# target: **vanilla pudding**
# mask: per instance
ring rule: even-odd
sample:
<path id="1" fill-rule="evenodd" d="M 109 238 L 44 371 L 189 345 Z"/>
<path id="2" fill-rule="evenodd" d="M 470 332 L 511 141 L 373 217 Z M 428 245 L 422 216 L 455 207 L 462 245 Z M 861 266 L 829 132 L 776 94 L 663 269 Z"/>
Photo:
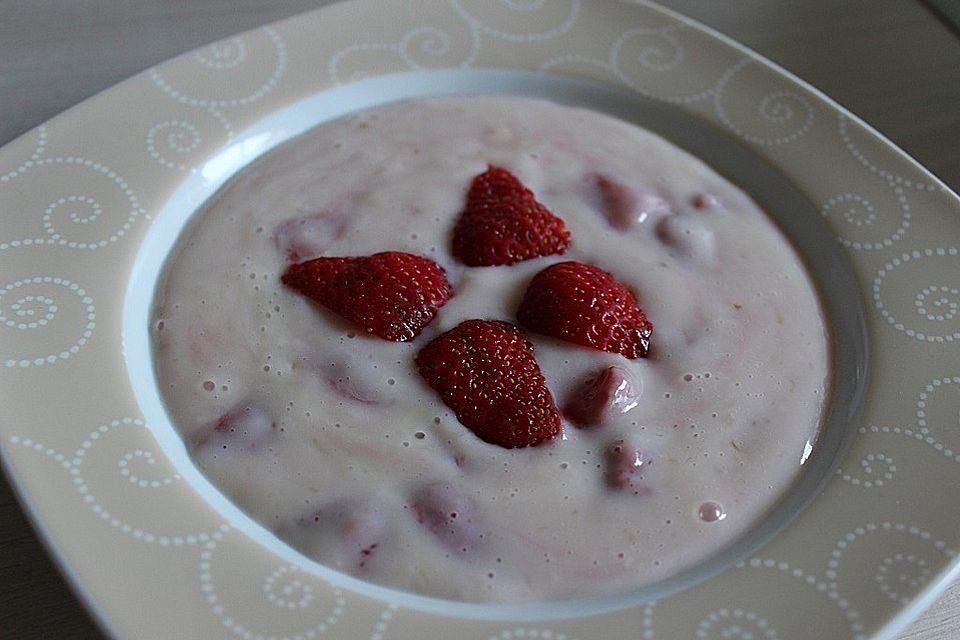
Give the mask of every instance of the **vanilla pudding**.
<path id="1" fill-rule="evenodd" d="M 709 558 L 753 527 L 798 477 L 818 431 L 829 383 L 829 338 L 816 292 L 795 250 L 751 199 L 700 161 L 650 132 L 600 114 L 528 99 L 471 97 L 422 100 L 383 107 L 325 124 L 263 157 L 239 174 L 198 212 L 170 257 L 158 285 L 152 323 L 155 365 L 167 409 L 198 466 L 231 500 L 293 547 L 328 566 L 379 584 L 427 595 L 470 601 L 543 601 L 597 595 L 650 584 Z M 629 288 L 655 327 L 648 358 L 632 360 L 528 332 L 547 384 L 564 415 L 562 438 L 524 449 L 505 449 L 483 441 L 463 426 L 417 373 L 413 358 L 429 340 L 469 318 L 516 321 L 517 306 L 533 276 L 549 265 L 570 260 L 597 265 Z M 427 257 L 443 267 L 455 294 L 414 341 L 393 342 L 370 336 L 280 282 L 289 264 L 321 256 L 362 256 L 398 250 Z M 471 180 L 493 164 L 517 176 L 571 231 L 567 253 L 496 267 L 466 267 L 451 255 L 451 235 Z"/>

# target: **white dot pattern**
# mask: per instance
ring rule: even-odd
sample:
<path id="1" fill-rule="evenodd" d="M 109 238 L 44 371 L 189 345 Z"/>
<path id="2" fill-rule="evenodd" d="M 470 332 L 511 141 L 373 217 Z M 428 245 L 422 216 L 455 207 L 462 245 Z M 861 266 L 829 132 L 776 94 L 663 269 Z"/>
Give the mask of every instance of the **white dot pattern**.
<path id="1" fill-rule="evenodd" d="M 581 10 L 581 0 L 564 0 L 570 4 L 567 14 L 560 25 L 555 28 L 535 33 L 523 33 L 507 32 L 493 27 L 480 21 L 465 9 L 459 0 L 450 0 L 451 4 L 461 18 L 473 28 L 497 39 L 513 42 L 524 43 L 541 42 L 554 39 L 570 31 L 577 21 Z M 517 0 L 501 0 L 502 5 L 512 10 L 526 12 L 540 10 L 549 4 L 543 0 L 536 0 L 532 2 L 517 2 Z"/>
<path id="2" fill-rule="evenodd" d="M 125 478 L 131 483 L 141 488 L 150 488 L 154 489 L 161 488 L 181 479 L 180 474 L 174 474 L 157 479 L 148 480 L 134 473 L 131 469 L 131 463 L 140 462 L 145 465 L 156 466 L 156 458 L 152 452 L 139 449 L 137 449 L 132 452 L 125 454 L 118 463 L 119 471 L 120 475 Z"/>
<path id="3" fill-rule="evenodd" d="M 149 155 L 160 164 L 168 168 L 186 172 L 191 168 L 182 162 L 171 160 L 166 153 L 171 153 L 182 156 L 190 154 L 197 150 L 202 142 L 202 137 L 196 126 L 191 123 L 181 120 L 167 120 L 154 125 L 149 131 L 146 138 L 146 145 Z M 162 143 L 163 153 L 158 148 L 158 139 Z"/>
<path id="4" fill-rule="evenodd" d="M 844 473 L 842 468 L 837 470 L 837 474 L 841 476 L 843 480 L 855 486 L 860 486 L 864 488 L 880 487 L 893 480 L 896 473 L 896 466 L 892 458 L 882 453 L 871 453 L 863 457 L 860 461 L 861 470 L 867 479 L 859 478 L 849 473 Z"/>
<path id="5" fill-rule="evenodd" d="M 123 429 L 145 428 L 143 421 L 139 419 L 126 417 L 111 421 L 98 427 L 87 435 L 72 456 L 68 456 L 29 437 L 13 436 L 9 438 L 10 443 L 41 453 L 53 460 L 68 474 L 71 483 L 83 503 L 101 520 L 117 531 L 124 535 L 148 544 L 169 547 L 194 546 L 208 542 L 216 533 L 206 532 L 172 535 L 152 533 L 127 522 L 107 509 L 93 492 L 83 474 L 85 463 L 90 453 L 99 442 L 113 432 Z M 178 475 L 174 475 L 167 483 L 164 478 L 155 485 L 141 485 L 138 478 L 134 484 L 141 488 L 167 486 L 180 479 Z M 119 462 L 121 470 L 127 467 L 122 463 L 138 457 L 148 459 L 147 452 L 141 450 L 139 457 L 135 452 L 129 456 L 123 456 Z"/>
<path id="6" fill-rule="evenodd" d="M 313 591 L 311 587 L 295 577 L 290 578 L 290 574 L 294 574 L 300 570 L 290 564 L 277 569 L 265 579 L 263 589 L 267 599 L 281 609 L 302 609 L 308 607 L 314 600 Z"/>
<path id="7" fill-rule="evenodd" d="M 134 220 L 138 217 L 149 217 L 139 203 L 137 196 L 124 178 L 111 168 L 99 162 L 77 156 L 40 157 L 45 146 L 40 144 L 34 158 L 16 170 L 0 176 L 0 183 L 8 182 L 34 168 L 63 166 L 88 170 L 111 181 L 127 200 L 129 207 L 126 218 L 104 238 L 96 241 L 78 241 L 64 237 L 54 224 L 54 215 L 61 209 L 68 209 L 68 218 L 75 225 L 88 226 L 101 218 L 103 211 L 101 203 L 88 195 L 74 194 L 57 198 L 46 207 L 40 219 L 47 237 L 30 238 L 0 241 L 0 252 L 24 247 L 53 246 L 75 249 L 95 250 L 104 248 L 120 240 L 132 229 Z"/>
<path id="8" fill-rule="evenodd" d="M 396 604 L 391 603 L 380 614 L 372 632 L 369 637 L 369 640 L 384 640 L 384 638 L 394 614 L 399 608 Z"/>
<path id="9" fill-rule="evenodd" d="M 339 620 L 343 614 L 346 601 L 342 589 L 331 587 L 332 602 L 329 613 L 319 623 L 301 632 L 292 634 L 281 634 L 254 631 L 251 626 L 263 621 L 255 621 L 245 624 L 229 613 L 217 594 L 216 584 L 213 575 L 213 564 L 214 554 L 224 537 L 224 533 L 220 532 L 202 546 L 198 567 L 201 591 L 212 613 L 233 635 L 249 640 L 315 640 L 325 635 Z M 300 570 L 287 565 L 278 569 L 268 575 L 264 583 L 264 591 L 266 599 L 282 609 L 293 610 L 312 606 L 315 602 L 312 589 L 299 580 L 286 581 L 282 579 Z M 275 591 L 279 586 L 280 594 Z"/>
<path id="10" fill-rule="evenodd" d="M 697 640 L 778 640 L 777 633 L 764 618 L 751 611 L 745 611 L 739 608 L 733 609 L 722 608 L 711 613 L 699 623 L 696 635 Z"/>
<path id="11" fill-rule="evenodd" d="M 874 280 L 872 290 L 874 303 L 883 318 L 895 329 L 918 341 L 934 343 L 947 343 L 960 339 L 960 329 L 935 334 L 908 326 L 905 319 L 895 317 L 884 304 L 884 288 L 885 282 L 889 275 L 908 263 L 929 259 L 946 258 L 954 258 L 958 256 L 958 251 L 955 247 L 930 249 L 916 250 L 894 258 L 879 270 Z M 957 289 L 948 285 L 939 284 L 923 287 L 917 296 L 922 305 L 930 291 L 950 292 Z M 933 321 L 940 322 L 953 319 L 949 314 L 949 304 L 957 302 L 948 297 L 946 301 L 948 312 L 940 318 L 934 317 Z"/>
<path id="12" fill-rule="evenodd" d="M 18 368 L 23 369 L 54 364 L 72 357 L 84 347 L 92 336 L 96 325 L 96 310 L 92 299 L 78 284 L 59 277 L 49 276 L 37 276 L 8 284 L 0 288 L 0 320 L 5 326 L 20 330 L 30 330 L 43 328 L 53 321 L 59 311 L 58 303 L 51 297 L 44 295 L 21 295 L 11 306 L 11 310 L 19 319 L 9 318 L 4 309 L 5 299 L 9 294 L 38 285 L 49 285 L 64 288 L 77 298 L 82 306 L 83 312 L 79 321 L 81 325 L 80 334 L 74 343 L 57 352 L 47 355 L 28 358 L 1 358 L 6 369 Z M 44 308 L 42 317 L 24 322 L 23 318 L 38 315 L 40 307 Z"/>
<path id="13" fill-rule="evenodd" d="M 902 191 L 896 194 L 900 207 L 900 219 L 897 227 L 890 236 L 878 241 L 857 240 L 837 231 L 842 228 L 855 232 L 871 227 L 879 221 L 875 206 L 868 199 L 856 194 L 846 193 L 832 197 L 821 207 L 821 214 L 827 219 L 836 219 L 839 211 L 841 225 L 834 225 L 834 230 L 838 232 L 837 239 L 843 246 L 857 250 L 880 250 L 891 246 L 901 239 L 910 226 L 912 216 L 909 204 Z"/>
<path id="14" fill-rule="evenodd" d="M 226 70 L 234 68 L 242 64 L 247 59 L 247 47 L 243 40 L 237 36 L 221 42 L 214 43 L 194 53 L 194 59 L 204 66 L 216 70 Z"/>
<path id="15" fill-rule="evenodd" d="M 394 57 L 409 70 L 416 70 L 427 68 L 417 60 L 422 56 L 433 62 L 449 53 L 451 47 L 449 34 L 434 27 L 420 27 L 408 31 L 401 35 L 398 43 L 358 43 L 345 47 L 334 54 L 327 63 L 327 73 L 334 85 L 366 78 L 366 73 L 355 73 L 343 78 L 341 68 L 346 60 L 357 54 L 381 53 Z M 463 60 L 455 61 L 455 65 L 464 68 L 471 67 L 479 51 L 480 43 L 479 31 L 472 28 L 470 48 Z"/>
<path id="16" fill-rule="evenodd" d="M 717 116 L 730 130 L 745 140 L 761 146 L 775 146 L 791 143 L 802 137 L 811 127 L 814 121 L 814 110 L 809 101 L 799 93 L 783 90 L 775 91 L 763 97 L 757 107 L 758 115 L 764 120 L 780 125 L 790 125 L 786 133 L 774 136 L 760 136 L 745 131 L 735 123 L 723 105 L 723 95 L 731 81 L 745 68 L 757 62 L 752 58 L 744 58 L 723 74 L 714 93 L 714 109 Z"/>
<path id="17" fill-rule="evenodd" d="M 904 606 L 908 604 L 911 596 L 927 583 L 931 576 L 926 561 L 911 554 L 898 553 L 883 560 L 874 577 L 879 586 L 880 591 L 892 600 Z"/>
<path id="18" fill-rule="evenodd" d="M 153 68 L 148 71 L 149 76 L 160 90 L 167 96 L 180 103 L 191 107 L 210 108 L 226 108 L 244 106 L 257 102 L 273 90 L 284 75 L 287 63 L 287 47 L 275 29 L 271 27 L 264 27 L 262 30 L 273 44 L 276 58 L 274 68 L 267 79 L 258 87 L 248 95 L 240 98 L 220 99 L 206 99 L 190 96 L 175 88 L 162 74 L 159 68 Z"/>
<path id="19" fill-rule="evenodd" d="M 931 533 L 914 526 L 903 523 L 886 521 L 879 523 L 868 523 L 849 532 L 837 541 L 828 561 L 825 575 L 828 581 L 827 586 L 832 589 L 837 589 L 838 580 L 843 557 L 853 544 L 861 540 L 866 536 L 880 532 L 905 534 L 909 538 L 915 538 L 922 541 L 944 556 L 950 558 L 955 557 L 955 553 L 949 549 L 944 541 L 934 539 Z"/>
<path id="20" fill-rule="evenodd" d="M 848 118 L 841 112 L 838 116 L 838 126 L 840 137 L 852 156 L 872 173 L 893 184 L 919 191 L 933 192 L 939 188 L 934 184 L 910 180 L 875 165 L 860 149 L 852 139 L 850 135 Z"/>
<path id="21" fill-rule="evenodd" d="M 644 39 L 647 43 L 641 51 L 637 60 L 642 68 L 655 74 L 664 74 L 677 70 L 682 64 L 685 58 L 685 49 L 678 35 L 683 31 L 683 25 L 674 24 L 659 28 L 643 27 L 631 28 L 620 35 L 613 41 L 607 60 L 574 54 L 565 54 L 553 57 L 541 65 L 541 71 L 551 71 L 559 67 L 573 65 L 590 66 L 602 69 L 636 92 L 649 97 L 673 104 L 690 105 L 707 100 L 715 96 L 719 90 L 718 86 L 710 87 L 700 92 L 688 95 L 664 95 L 653 88 L 641 78 L 636 77 L 624 69 L 623 52 L 633 40 Z"/>
<path id="22" fill-rule="evenodd" d="M 806 572 L 798 567 L 794 567 L 787 563 L 769 558 L 761 558 L 755 557 L 748 560 L 744 566 L 749 569 L 756 569 L 775 570 L 797 580 L 827 597 L 840 611 L 848 624 L 853 640 L 865 640 L 866 636 L 859 612 L 851 606 L 849 600 L 838 592 L 836 583 L 828 580 L 822 580 L 817 576 Z"/>

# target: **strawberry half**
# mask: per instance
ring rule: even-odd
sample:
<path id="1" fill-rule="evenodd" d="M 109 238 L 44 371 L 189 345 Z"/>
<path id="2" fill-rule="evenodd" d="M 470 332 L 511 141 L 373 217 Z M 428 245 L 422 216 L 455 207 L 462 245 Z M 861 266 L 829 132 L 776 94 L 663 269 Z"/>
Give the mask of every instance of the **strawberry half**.
<path id="1" fill-rule="evenodd" d="M 562 433 L 560 415 L 534 356 L 533 346 L 517 326 L 504 322 L 487 320 L 468 320 L 430 342 L 417 354 L 416 361 L 420 374 L 454 412 L 461 423 L 486 442 L 508 448 L 535 446 Z"/>
<path id="2" fill-rule="evenodd" d="M 444 270 L 430 259 L 402 252 L 385 252 L 363 257 L 323 257 L 290 266 L 282 277 L 283 283 L 355 324 L 366 332 L 391 341 L 410 341 L 433 320 L 438 310 L 453 296 L 453 290 L 446 278 Z"/>
<path id="3" fill-rule="evenodd" d="M 609 273 L 593 265 L 570 261 L 553 265 L 539 272 L 532 280 L 525 294 L 517 313 L 520 324 L 530 330 L 598 350 L 620 354 L 629 359 L 647 356 L 653 327 L 631 293 Z"/>
<path id="4" fill-rule="evenodd" d="M 570 233 L 562 220 L 537 201 L 534 194 L 506 169 L 490 166 L 487 171 L 475 177 L 468 190 L 465 206 L 453 231 L 453 255 L 469 266 L 485 266 L 506 265 L 538 257 L 564 253 L 570 242 Z"/>

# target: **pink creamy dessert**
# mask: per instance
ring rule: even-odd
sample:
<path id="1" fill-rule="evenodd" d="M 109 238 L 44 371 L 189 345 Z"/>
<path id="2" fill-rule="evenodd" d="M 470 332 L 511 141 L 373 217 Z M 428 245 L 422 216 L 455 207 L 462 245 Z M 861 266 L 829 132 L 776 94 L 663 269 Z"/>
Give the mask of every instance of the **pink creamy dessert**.
<path id="1" fill-rule="evenodd" d="M 829 383 L 829 340 L 817 294 L 794 249 L 752 200 L 700 161 L 645 130 L 600 114 L 528 99 L 471 97 L 422 100 L 383 107 L 325 124 L 254 163 L 219 192 L 197 215 L 170 258 L 159 286 L 153 323 L 155 362 L 167 408 L 200 469 L 234 502 L 296 549 L 330 567 L 379 584 L 428 595 L 471 601 L 543 601 L 604 594 L 652 583 L 708 558 L 753 527 L 797 478 L 819 427 Z M 604 268 L 630 289 L 655 327 L 649 358 L 633 360 L 527 332 L 547 384 L 563 413 L 563 436 L 535 447 L 508 449 L 484 442 L 462 425 L 415 370 L 414 357 L 427 342 L 465 320 L 482 317 L 516 322 L 516 309 L 531 278 L 545 267 L 568 259 Z M 392 342 L 373 337 L 280 283 L 288 264 L 320 256 L 361 256 L 398 250 L 428 257 L 444 268 L 456 294 L 414 341 Z M 470 182 L 490 165 L 503 166 L 519 178 L 572 232 L 567 253 L 498 267 L 466 267 L 451 255 L 451 234 Z"/>

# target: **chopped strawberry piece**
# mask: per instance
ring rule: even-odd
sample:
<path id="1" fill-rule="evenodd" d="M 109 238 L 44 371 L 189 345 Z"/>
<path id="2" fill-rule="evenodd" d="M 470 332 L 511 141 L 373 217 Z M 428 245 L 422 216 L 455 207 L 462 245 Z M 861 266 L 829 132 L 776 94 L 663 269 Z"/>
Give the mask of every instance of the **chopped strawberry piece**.
<path id="1" fill-rule="evenodd" d="M 638 204 L 637 196 L 629 187 L 602 174 L 597 174 L 594 179 L 599 202 L 600 211 L 611 227 L 622 231 L 630 228 L 635 221 Z"/>
<path id="2" fill-rule="evenodd" d="M 484 533 L 480 527 L 478 511 L 470 498 L 445 485 L 433 484 L 422 489 L 413 496 L 412 505 L 416 520 L 428 530 L 445 548 L 458 554 L 473 554 L 482 541 Z"/>
<path id="3" fill-rule="evenodd" d="M 433 319 L 438 311 L 454 293 L 442 268 L 429 259 L 403 252 L 385 252 L 363 257 L 323 257 L 290 266 L 281 278 L 284 283 L 357 325 L 366 332 L 391 341 L 409 341 L 416 337 Z"/>
<path id="4" fill-rule="evenodd" d="M 223 414 L 214 422 L 206 427 L 194 441 L 196 447 L 204 446 L 214 449 L 232 450 L 236 452 L 246 452 L 256 450 L 273 430 L 274 423 L 265 409 L 253 403 L 242 402 Z"/>
<path id="5" fill-rule="evenodd" d="M 354 497 L 350 500 L 338 500 L 326 505 L 310 515 L 299 519 L 298 524 L 305 529 L 284 532 L 288 539 L 303 540 L 302 548 L 307 547 L 315 557 L 321 557 L 338 568 L 366 573 L 375 560 L 374 556 L 383 545 L 388 535 L 388 526 L 383 513 L 375 506 Z"/>
<path id="6" fill-rule="evenodd" d="M 700 193 L 695 195 L 690 199 L 690 203 L 693 208 L 699 210 L 709 210 L 718 207 L 720 203 L 719 199 L 715 195 L 708 193 Z"/>
<path id="7" fill-rule="evenodd" d="M 465 206 L 454 229 L 453 244 L 453 255 L 469 266 L 483 266 L 506 265 L 538 257 L 564 253 L 570 242 L 570 234 L 563 221 L 537 200 L 534 194 L 506 169 L 490 166 L 487 171 L 475 177 L 468 190 Z"/>
<path id="8" fill-rule="evenodd" d="M 607 416 L 613 413 L 625 414 L 637 406 L 642 389 L 640 381 L 629 369 L 619 366 L 611 366 L 588 378 L 567 404 L 563 413 L 575 424 L 582 427 L 595 426 L 603 423 Z"/>
<path id="9" fill-rule="evenodd" d="M 652 463 L 652 459 L 646 451 L 632 443 L 621 439 L 612 443 L 606 450 L 606 478 L 608 486 L 616 490 L 632 492 L 636 495 L 648 495 L 651 489 L 643 484 L 648 467 Z"/>
<path id="10" fill-rule="evenodd" d="M 289 262 L 294 263 L 319 256 L 342 235 L 345 223 L 344 218 L 338 215 L 326 212 L 320 212 L 311 216 L 288 219 L 278 224 L 274 229 L 272 236 L 274 244 L 286 257 Z"/>
<path id="11" fill-rule="evenodd" d="M 595 349 L 620 354 L 629 359 L 647 356 L 653 327 L 631 293 L 609 273 L 593 265 L 570 261 L 556 264 L 541 271 L 532 279 L 518 310 L 518 318 L 521 325 L 530 330 Z"/>
<path id="12" fill-rule="evenodd" d="M 505 322 L 485 320 L 468 320 L 431 341 L 417 354 L 416 361 L 420 374 L 454 412 L 460 422 L 484 441 L 507 448 L 534 446 L 558 436 L 561 431 L 560 415 L 534 356 L 533 346 L 518 327 Z"/>
<path id="13" fill-rule="evenodd" d="M 331 389 L 335 391 L 341 398 L 369 405 L 376 405 L 380 403 L 380 398 L 375 388 L 361 376 L 350 375 L 351 370 L 350 366 L 342 362 L 333 362 L 327 367 L 321 367 L 319 371 Z"/>
<path id="14" fill-rule="evenodd" d="M 627 231 L 653 217 L 659 217 L 670 213 L 671 205 L 653 190 L 647 188 L 630 186 L 604 174 L 596 173 L 587 176 L 588 188 L 587 197 L 611 227 L 619 231 Z"/>

